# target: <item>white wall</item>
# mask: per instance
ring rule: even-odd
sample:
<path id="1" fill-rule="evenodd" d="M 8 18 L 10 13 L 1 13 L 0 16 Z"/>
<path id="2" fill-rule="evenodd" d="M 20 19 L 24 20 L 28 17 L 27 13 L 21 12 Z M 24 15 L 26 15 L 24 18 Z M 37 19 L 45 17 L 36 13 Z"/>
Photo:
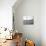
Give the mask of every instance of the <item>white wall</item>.
<path id="1" fill-rule="evenodd" d="M 36 44 L 36 46 L 41 46 L 40 44 L 41 44 L 41 33 L 40 33 L 41 32 L 41 22 L 40 21 L 41 21 L 41 0 L 23 0 L 23 2 L 20 5 L 19 4 L 17 8 L 16 7 L 14 8 L 15 12 L 14 12 L 14 16 L 15 16 L 15 27 L 19 32 L 22 32 L 24 35 L 25 38 L 27 37 L 28 39 L 31 39 L 34 40 Z M 25 25 L 23 24 L 23 16 L 34 16 L 34 25 Z M 14 5 L 15 6 L 15 5 Z M 16 8 L 16 9 L 15 9 Z"/>
<path id="2" fill-rule="evenodd" d="M 16 1 L 17 0 L 0 0 L 0 27 L 6 27 L 10 29 L 12 28 L 12 7 Z"/>
<path id="3" fill-rule="evenodd" d="M 46 0 L 42 0 L 41 3 L 41 37 L 42 39 L 41 38 L 42 42 L 42 46 L 46 46 Z"/>

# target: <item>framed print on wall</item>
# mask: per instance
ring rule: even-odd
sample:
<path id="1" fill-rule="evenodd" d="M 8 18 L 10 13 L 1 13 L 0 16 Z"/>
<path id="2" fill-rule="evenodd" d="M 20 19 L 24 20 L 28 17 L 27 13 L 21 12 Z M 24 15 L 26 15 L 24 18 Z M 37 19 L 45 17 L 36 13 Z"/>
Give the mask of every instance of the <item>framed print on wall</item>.
<path id="1" fill-rule="evenodd" d="M 34 23 L 34 17 L 32 16 L 23 16 L 23 24 L 26 25 L 33 25 Z"/>

